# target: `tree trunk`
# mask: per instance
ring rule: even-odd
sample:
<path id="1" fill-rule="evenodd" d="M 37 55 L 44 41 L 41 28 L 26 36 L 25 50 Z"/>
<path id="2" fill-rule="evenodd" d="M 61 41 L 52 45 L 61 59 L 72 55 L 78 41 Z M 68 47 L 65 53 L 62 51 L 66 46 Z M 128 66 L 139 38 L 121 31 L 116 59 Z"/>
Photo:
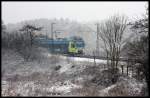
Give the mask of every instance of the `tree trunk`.
<path id="1" fill-rule="evenodd" d="M 123 69 L 124 71 L 123 67 L 125 66 L 121 65 L 122 73 L 123 75 Z"/>

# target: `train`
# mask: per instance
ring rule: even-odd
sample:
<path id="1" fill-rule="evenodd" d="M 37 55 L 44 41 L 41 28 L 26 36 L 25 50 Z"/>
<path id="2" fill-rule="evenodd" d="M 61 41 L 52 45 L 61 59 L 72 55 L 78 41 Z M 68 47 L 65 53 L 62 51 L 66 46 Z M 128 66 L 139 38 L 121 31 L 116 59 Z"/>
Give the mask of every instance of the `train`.
<path id="1" fill-rule="evenodd" d="M 44 37 L 39 37 L 37 38 L 36 38 L 34 42 L 40 46 L 43 47 L 47 48 L 49 51 L 49 52 L 54 53 L 66 54 L 73 55 L 80 54 L 84 54 L 85 43 L 83 39 L 78 37 L 77 39 L 77 37 L 63 38 L 52 39 Z"/>

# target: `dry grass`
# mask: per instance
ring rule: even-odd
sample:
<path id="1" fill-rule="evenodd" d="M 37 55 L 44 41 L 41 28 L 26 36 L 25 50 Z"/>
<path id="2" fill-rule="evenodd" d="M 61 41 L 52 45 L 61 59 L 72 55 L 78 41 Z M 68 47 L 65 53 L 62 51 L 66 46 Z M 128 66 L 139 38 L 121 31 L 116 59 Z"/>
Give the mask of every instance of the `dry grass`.
<path id="1" fill-rule="evenodd" d="M 58 82 L 59 81 L 56 74 L 55 73 L 49 74 L 51 75 L 44 73 L 38 72 L 34 72 L 31 74 L 26 76 L 18 75 L 20 74 L 13 75 L 6 77 L 6 83 L 2 85 L 2 96 L 45 96 L 60 95 L 60 93 L 55 91 L 49 91 L 46 89 L 50 89 L 51 85 L 52 87 L 57 80 Z M 55 81 L 53 81 L 54 79 Z"/>
<path id="2" fill-rule="evenodd" d="M 109 89 L 107 93 L 104 95 L 109 96 L 143 96 L 143 91 L 147 91 L 143 89 L 144 87 L 143 83 L 141 86 L 141 83 L 133 79 L 129 79 L 127 80 L 121 81 L 115 84 L 115 86 Z"/>
<path id="3" fill-rule="evenodd" d="M 99 95 L 98 90 L 99 89 L 95 86 L 89 86 L 91 87 L 87 86 L 83 86 L 82 88 L 72 89 L 71 94 L 77 96 L 98 96 Z"/>
<path id="4" fill-rule="evenodd" d="M 52 55 L 51 57 L 50 55 L 50 59 L 49 57 L 51 64 L 55 64 L 60 62 L 61 60 L 60 56 L 58 55 Z"/>

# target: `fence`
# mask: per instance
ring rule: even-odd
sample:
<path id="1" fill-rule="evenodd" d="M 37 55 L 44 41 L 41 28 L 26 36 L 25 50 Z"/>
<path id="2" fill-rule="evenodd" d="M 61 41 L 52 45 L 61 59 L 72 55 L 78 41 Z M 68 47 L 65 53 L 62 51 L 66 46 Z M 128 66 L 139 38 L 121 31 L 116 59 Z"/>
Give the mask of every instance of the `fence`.
<path id="1" fill-rule="evenodd" d="M 141 66 L 137 61 L 139 60 L 135 59 L 130 59 L 122 58 L 121 61 L 125 61 L 127 63 L 123 65 L 123 64 L 117 67 L 120 69 L 121 69 L 121 73 L 124 75 L 130 76 L 131 77 L 136 76 L 137 79 L 140 79 L 139 75 L 140 77 L 140 69 L 141 71 L 140 66 Z M 102 68 L 103 66 L 103 69 L 107 69 L 108 67 L 108 65 L 107 64 L 103 64 Z M 93 57 L 94 61 L 94 65 L 96 65 L 96 61 L 95 61 L 97 57 L 94 55 Z M 106 58 L 105 59 L 106 61 Z"/>

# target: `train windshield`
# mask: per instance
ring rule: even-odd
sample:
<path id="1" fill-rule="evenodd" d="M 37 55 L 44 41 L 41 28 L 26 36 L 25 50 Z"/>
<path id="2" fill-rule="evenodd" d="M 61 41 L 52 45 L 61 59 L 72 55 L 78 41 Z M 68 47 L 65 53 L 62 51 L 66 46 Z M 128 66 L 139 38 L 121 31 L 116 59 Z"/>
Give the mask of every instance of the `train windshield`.
<path id="1" fill-rule="evenodd" d="M 72 48 L 75 48 L 75 44 L 73 42 L 71 45 Z"/>

